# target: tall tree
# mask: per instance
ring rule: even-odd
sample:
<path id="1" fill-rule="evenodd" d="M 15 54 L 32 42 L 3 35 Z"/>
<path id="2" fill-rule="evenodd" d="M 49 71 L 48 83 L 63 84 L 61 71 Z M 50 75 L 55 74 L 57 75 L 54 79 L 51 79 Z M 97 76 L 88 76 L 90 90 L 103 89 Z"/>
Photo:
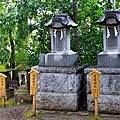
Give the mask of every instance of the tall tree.
<path id="1" fill-rule="evenodd" d="M 22 62 L 26 62 L 27 63 L 31 66 L 38 64 L 39 60 L 39 54 L 41 53 L 45 53 L 50 52 L 50 38 L 49 29 L 45 28 L 44 24 L 50 20 L 53 14 L 58 13 L 68 13 L 71 17 L 78 25 L 78 27 L 74 29 L 71 29 L 71 44 L 72 50 L 73 50 L 79 53 L 79 59 L 81 64 L 88 63 L 91 65 L 93 65 L 97 63 L 97 55 L 102 49 L 102 31 L 101 26 L 98 25 L 94 22 L 97 20 L 101 17 L 106 9 L 111 9 L 111 7 L 110 0 L 105 0 L 107 1 L 101 0 L 49 0 L 45 0 L 44 2 L 36 0 L 9 0 L 4 2 L 0 2 L 0 44 L 1 42 L 0 47 L 1 47 L 0 52 L 1 56 L 0 57 L 0 63 L 4 63 L 8 62 L 12 68 L 13 68 L 18 65 Z M 119 5 L 120 7 L 120 2 L 116 1 L 116 9 Z"/>

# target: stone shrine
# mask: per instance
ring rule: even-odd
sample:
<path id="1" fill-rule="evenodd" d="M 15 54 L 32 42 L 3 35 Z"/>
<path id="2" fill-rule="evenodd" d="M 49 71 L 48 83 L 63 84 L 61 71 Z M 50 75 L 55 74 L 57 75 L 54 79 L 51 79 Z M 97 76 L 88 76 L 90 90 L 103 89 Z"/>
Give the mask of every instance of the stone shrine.
<path id="1" fill-rule="evenodd" d="M 87 83 L 87 95 L 88 111 L 94 111 L 94 101 L 91 96 L 91 79 L 89 73 L 94 69 L 95 69 L 100 72 L 101 72 L 100 79 L 100 97 L 98 100 L 98 104 L 99 112 L 103 113 L 107 113 L 118 114 L 120 113 L 120 10 L 109 10 L 107 11 L 106 11 L 104 16 L 97 21 L 98 24 L 104 25 L 103 35 L 104 43 L 103 41 L 104 47 L 104 51 L 98 54 L 98 67 L 94 68 L 87 68 L 83 71 L 86 73 Z"/>
<path id="2" fill-rule="evenodd" d="M 104 16 L 97 21 L 98 24 L 104 25 L 103 38 L 104 51 L 98 54 L 98 66 L 101 67 L 120 67 L 120 10 L 108 10 L 110 11 L 106 11 Z"/>
<path id="3" fill-rule="evenodd" d="M 45 55 L 45 59 L 44 60 L 46 61 L 41 61 L 41 59 L 40 59 L 40 63 L 39 65 L 44 64 L 44 66 L 74 66 L 77 61 L 77 53 L 72 51 L 70 47 L 70 27 L 76 27 L 77 25 L 77 24 L 73 22 L 73 21 L 68 14 L 55 14 L 48 23 L 45 24 L 46 27 L 51 28 L 50 32 L 51 34 L 51 52 Z M 45 62 L 43 63 L 41 63 L 41 62 Z"/>
<path id="4" fill-rule="evenodd" d="M 82 66 L 79 67 L 75 66 L 75 65 L 77 61 L 77 53 L 72 51 L 70 48 L 70 27 L 75 27 L 78 25 L 77 24 L 73 22 L 73 21 L 68 14 L 55 14 L 49 22 L 45 24 L 46 27 L 50 27 L 51 29 L 51 52 L 47 54 L 41 54 L 40 57 L 40 62 L 38 66 L 36 66 L 32 67 L 38 71 L 39 71 L 38 85 L 37 104 L 37 109 L 59 110 L 63 110 L 67 111 L 68 110 L 72 111 L 76 111 L 81 108 L 79 107 L 81 106 L 80 101 L 80 96 L 83 90 L 82 91 L 82 87 L 85 87 L 81 85 L 82 83 L 82 74 L 84 67 Z"/>

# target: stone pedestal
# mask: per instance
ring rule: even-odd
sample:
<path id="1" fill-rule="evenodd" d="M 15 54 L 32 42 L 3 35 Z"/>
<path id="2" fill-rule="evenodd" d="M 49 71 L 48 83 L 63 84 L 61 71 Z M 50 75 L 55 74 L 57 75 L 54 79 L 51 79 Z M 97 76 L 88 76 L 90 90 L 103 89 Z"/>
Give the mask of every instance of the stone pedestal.
<path id="1" fill-rule="evenodd" d="M 78 56 L 76 52 L 70 51 L 71 52 L 64 54 L 66 53 L 60 53 L 62 52 L 58 53 L 60 52 L 56 53 L 49 53 L 45 55 L 45 65 L 48 66 L 57 66 L 55 67 L 60 66 L 66 67 L 65 66 L 67 67 L 70 66 L 74 66 L 75 64 L 76 62 L 77 64 Z"/>
<path id="2" fill-rule="evenodd" d="M 81 88 L 81 73 L 77 74 L 76 74 L 80 67 L 36 67 L 32 67 L 40 72 L 39 77 L 37 100 L 37 109 L 41 109 L 56 110 L 63 110 L 67 111 L 68 110 L 72 111 L 76 111 L 80 108 L 79 107 Z"/>
<path id="3" fill-rule="evenodd" d="M 100 79 L 100 98 L 98 100 L 99 112 L 102 113 L 106 113 L 119 114 L 120 112 L 120 68 L 93 68 L 101 72 Z M 94 100 L 91 95 L 91 79 L 89 73 L 90 72 L 94 69 L 92 68 L 86 68 L 84 72 L 86 73 L 87 77 L 87 95 L 88 93 L 87 97 L 88 111 L 94 111 Z"/>
<path id="4" fill-rule="evenodd" d="M 115 67 L 116 68 L 120 67 L 120 52 L 118 51 L 114 52 L 116 51 L 112 52 L 102 52 L 98 54 L 98 67 L 111 67 L 109 68 Z"/>

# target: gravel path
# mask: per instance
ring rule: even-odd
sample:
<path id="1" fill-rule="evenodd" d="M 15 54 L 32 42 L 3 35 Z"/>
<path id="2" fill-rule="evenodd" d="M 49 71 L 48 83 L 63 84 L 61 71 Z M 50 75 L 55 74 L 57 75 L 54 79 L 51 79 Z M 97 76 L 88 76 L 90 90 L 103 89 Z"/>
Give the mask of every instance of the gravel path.
<path id="1" fill-rule="evenodd" d="M 24 114 L 27 110 L 31 110 L 32 106 L 30 105 L 27 105 L 23 106 L 16 106 L 9 108 L 0 108 L 0 120 L 90 120 L 88 119 L 92 117 L 90 116 L 94 116 L 94 113 L 80 112 L 65 112 L 67 113 L 60 111 L 45 111 L 43 110 L 39 111 L 42 115 L 43 113 L 43 117 L 40 119 L 29 118 L 29 119 L 24 118 Z M 120 114 L 119 116 L 111 115 L 100 114 L 100 117 L 102 117 L 102 120 L 120 120 Z"/>
<path id="2" fill-rule="evenodd" d="M 13 106 L 15 107 L 7 108 L 1 108 L 0 111 L 0 120 L 23 120 L 21 118 L 23 117 L 24 111 L 25 111 L 29 108 L 27 106 L 27 108 L 24 106 Z"/>

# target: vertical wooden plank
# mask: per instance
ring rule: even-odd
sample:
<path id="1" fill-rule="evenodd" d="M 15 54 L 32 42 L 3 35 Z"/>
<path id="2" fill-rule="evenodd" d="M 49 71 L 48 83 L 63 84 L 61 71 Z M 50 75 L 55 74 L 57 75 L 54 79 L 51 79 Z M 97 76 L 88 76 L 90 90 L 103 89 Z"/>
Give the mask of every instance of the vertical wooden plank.
<path id="1" fill-rule="evenodd" d="M 33 95 L 33 116 L 36 116 L 36 95 Z"/>
<path id="2" fill-rule="evenodd" d="M 5 107 L 5 98 L 6 97 L 2 96 L 2 107 Z"/>
<path id="3" fill-rule="evenodd" d="M 98 100 L 99 99 L 95 98 L 95 120 L 98 120 Z"/>

